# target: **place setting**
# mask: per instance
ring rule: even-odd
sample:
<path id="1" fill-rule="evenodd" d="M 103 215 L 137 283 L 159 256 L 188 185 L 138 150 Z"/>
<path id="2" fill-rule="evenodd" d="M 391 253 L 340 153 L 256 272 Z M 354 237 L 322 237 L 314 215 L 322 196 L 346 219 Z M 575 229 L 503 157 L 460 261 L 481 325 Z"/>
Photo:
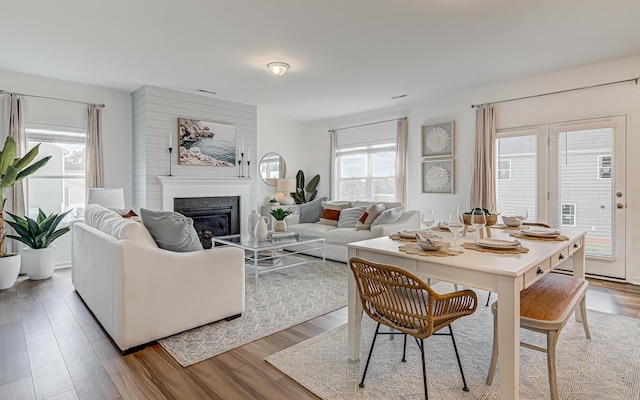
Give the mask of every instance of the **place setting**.
<path id="1" fill-rule="evenodd" d="M 518 232 L 509 232 L 509 235 L 516 238 L 533 240 L 554 241 L 566 241 L 570 239 L 565 236 L 561 235 L 560 231 L 554 228 L 538 227 L 530 227 L 530 228 L 522 230 Z"/>

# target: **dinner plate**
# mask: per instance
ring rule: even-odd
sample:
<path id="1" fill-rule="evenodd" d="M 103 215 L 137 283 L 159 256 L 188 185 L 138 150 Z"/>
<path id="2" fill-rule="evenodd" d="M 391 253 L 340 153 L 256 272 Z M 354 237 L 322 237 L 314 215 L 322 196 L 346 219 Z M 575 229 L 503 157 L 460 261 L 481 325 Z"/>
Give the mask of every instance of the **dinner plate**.
<path id="1" fill-rule="evenodd" d="M 554 238 L 558 236 L 559 236 L 560 232 L 558 230 L 549 228 L 535 228 L 533 229 L 529 229 L 522 232 L 525 236 L 545 238 Z"/>
<path id="2" fill-rule="evenodd" d="M 416 232 L 412 231 L 402 231 L 398 232 L 398 234 L 401 238 L 414 239 L 416 239 Z"/>
<path id="3" fill-rule="evenodd" d="M 490 239 L 480 239 L 475 242 L 478 246 L 485 248 L 498 249 L 512 249 L 516 248 L 521 245 L 517 240 L 509 241 L 510 240 Z"/>

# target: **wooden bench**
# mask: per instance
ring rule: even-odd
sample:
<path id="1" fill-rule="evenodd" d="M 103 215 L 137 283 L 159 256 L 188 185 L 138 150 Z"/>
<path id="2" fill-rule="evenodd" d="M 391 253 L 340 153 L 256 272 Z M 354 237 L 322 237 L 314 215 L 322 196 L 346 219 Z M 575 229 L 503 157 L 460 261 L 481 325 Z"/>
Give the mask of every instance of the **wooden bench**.
<path id="1" fill-rule="evenodd" d="M 582 317 L 582 321 L 586 337 L 591 338 L 587 320 L 585 297 L 589 284 L 586 280 L 550 272 L 530 287 L 522 291 L 520 295 L 520 327 L 526 329 L 547 334 L 547 349 L 521 342 L 521 346 L 547 353 L 548 371 L 551 399 L 558 400 L 558 394 L 555 357 L 557 341 L 561 330 L 565 326 L 574 310 L 579 304 Z M 497 362 L 498 352 L 497 323 L 497 314 L 498 300 L 492 304 L 492 312 L 494 316 L 494 332 L 492 358 L 486 383 L 491 386 L 494 376 Z"/>

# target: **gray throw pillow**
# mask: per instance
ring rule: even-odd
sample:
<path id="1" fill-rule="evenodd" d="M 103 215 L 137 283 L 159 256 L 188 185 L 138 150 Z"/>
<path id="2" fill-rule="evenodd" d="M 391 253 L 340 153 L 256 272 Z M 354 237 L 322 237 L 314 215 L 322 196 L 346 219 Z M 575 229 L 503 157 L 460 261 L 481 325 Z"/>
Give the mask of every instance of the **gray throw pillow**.
<path id="1" fill-rule="evenodd" d="M 365 210 L 365 207 L 352 207 L 354 208 L 349 208 L 341 210 L 338 221 L 337 228 L 355 228 L 358 220 L 362 214 Z"/>
<path id="2" fill-rule="evenodd" d="M 203 247 L 197 234 L 193 226 L 193 220 L 177 212 L 155 211 L 141 208 L 140 213 L 143 224 L 147 229 L 157 244 L 160 248 L 176 252 L 187 252 L 203 250 Z"/>
<path id="3" fill-rule="evenodd" d="M 300 216 L 299 223 L 314 223 L 319 221 L 322 214 L 323 207 L 322 206 L 322 202 L 327 200 L 327 197 L 321 197 L 323 198 L 313 200 L 313 201 L 301 204 L 298 205 L 298 212 Z"/>
<path id="4" fill-rule="evenodd" d="M 395 207 L 397 208 L 392 208 L 384 210 L 376 219 L 372 222 L 371 227 L 382 224 L 389 224 L 397 222 L 401 218 L 405 211 L 404 207 Z"/>

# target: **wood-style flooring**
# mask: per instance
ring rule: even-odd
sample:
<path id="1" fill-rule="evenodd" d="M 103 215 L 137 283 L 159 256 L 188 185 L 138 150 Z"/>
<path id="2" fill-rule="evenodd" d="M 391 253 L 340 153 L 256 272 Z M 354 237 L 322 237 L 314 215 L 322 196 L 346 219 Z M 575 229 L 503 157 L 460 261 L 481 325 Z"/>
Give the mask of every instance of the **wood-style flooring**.
<path id="1" fill-rule="evenodd" d="M 63 400 L 72 399 L 220 399 L 228 400 L 265 399 L 318 399 L 314 395 L 262 360 L 267 356 L 326 331 L 330 330 L 346 322 L 346 307 L 183 369 L 157 344 L 150 345 L 138 352 L 123 356 L 102 329 L 74 290 L 70 278 L 70 270 L 57 270 L 53 278 L 41 281 L 30 281 L 22 276 L 14 287 L 0 292 L 0 400 L 39 399 Z M 587 296 L 588 308 L 640 319 L 640 286 L 591 279 L 592 286 Z"/>

